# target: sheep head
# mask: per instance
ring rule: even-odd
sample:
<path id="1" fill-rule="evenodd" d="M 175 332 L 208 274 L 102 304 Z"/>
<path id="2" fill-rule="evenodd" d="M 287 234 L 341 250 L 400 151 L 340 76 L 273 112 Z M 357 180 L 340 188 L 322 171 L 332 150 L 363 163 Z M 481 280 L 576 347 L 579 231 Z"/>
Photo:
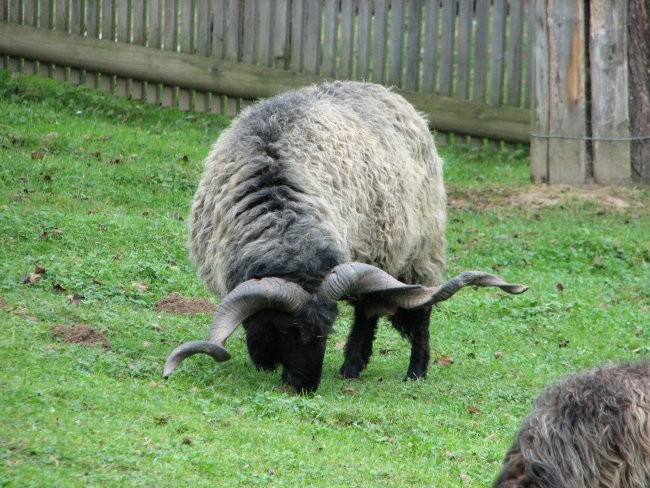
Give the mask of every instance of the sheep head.
<path id="1" fill-rule="evenodd" d="M 511 294 L 523 293 L 528 288 L 521 285 L 512 285 L 491 274 L 475 271 L 465 271 L 439 287 L 426 287 L 419 285 L 409 285 L 401 282 L 379 268 L 361 263 L 351 262 L 338 265 L 331 270 L 315 293 L 309 293 L 296 283 L 273 277 L 249 280 L 240 284 L 224 297 L 214 316 L 208 341 L 192 341 L 182 344 L 170 354 L 165 364 L 163 374 L 166 379 L 186 357 L 199 353 L 207 354 L 219 363 L 232 358 L 225 346 L 226 341 L 243 321 L 261 311 L 274 311 L 291 321 L 296 318 L 298 323 L 313 315 L 316 309 L 336 309 L 336 303 L 342 299 L 368 298 L 377 303 L 377 314 L 392 315 L 399 308 L 411 309 L 445 301 L 465 286 L 496 286 Z M 299 391 L 313 391 L 318 387 L 325 349 L 326 332 L 291 343 L 285 357 L 302 358 L 297 365 L 284 363 L 283 380 Z M 311 348 L 308 354 L 291 354 L 291 349 Z M 324 321 L 333 323 L 336 316 L 334 311 Z M 306 378 L 305 372 L 311 372 Z"/>

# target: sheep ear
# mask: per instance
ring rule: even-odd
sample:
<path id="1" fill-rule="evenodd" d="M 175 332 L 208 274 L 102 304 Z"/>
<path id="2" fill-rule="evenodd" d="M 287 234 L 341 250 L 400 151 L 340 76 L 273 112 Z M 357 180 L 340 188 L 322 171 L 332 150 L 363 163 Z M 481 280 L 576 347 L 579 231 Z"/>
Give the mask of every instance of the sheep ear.
<path id="1" fill-rule="evenodd" d="M 295 283 L 289 282 L 280 278 L 265 278 L 249 280 L 240 284 L 224 297 L 216 312 L 212 322 L 211 330 L 207 341 L 193 341 L 182 344 L 170 354 L 165 364 L 163 375 L 166 379 L 184 359 L 194 354 L 201 353 L 210 355 L 215 361 L 220 362 L 230 359 L 230 354 L 225 348 L 225 343 L 242 321 L 256 312 L 265 309 L 275 309 L 294 314 L 302 308 L 310 296 L 304 289 Z"/>

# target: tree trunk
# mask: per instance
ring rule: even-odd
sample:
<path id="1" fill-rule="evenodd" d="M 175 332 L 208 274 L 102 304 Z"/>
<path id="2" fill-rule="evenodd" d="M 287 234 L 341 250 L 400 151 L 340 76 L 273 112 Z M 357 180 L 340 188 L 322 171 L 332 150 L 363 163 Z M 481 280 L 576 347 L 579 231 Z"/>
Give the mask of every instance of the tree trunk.
<path id="1" fill-rule="evenodd" d="M 650 26 L 649 22 L 650 6 L 650 0 L 629 0 L 628 23 L 628 36 L 630 101 L 631 135 L 646 138 L 632 141 L 632 175 L 635 182 L 646 184 L 650 184 L 650 129 Z"/>

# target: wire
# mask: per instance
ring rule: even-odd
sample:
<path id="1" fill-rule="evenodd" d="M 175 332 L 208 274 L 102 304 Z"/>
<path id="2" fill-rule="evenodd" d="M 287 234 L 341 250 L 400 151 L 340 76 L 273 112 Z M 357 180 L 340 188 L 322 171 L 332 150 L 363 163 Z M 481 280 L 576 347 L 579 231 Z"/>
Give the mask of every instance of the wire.
<path id="1" fill-rule="evenodd" d="M 637 141 L 650 140 L 650 135 L 635 136 L 623 137 L 601 137 L 579 136 L 557 135 L 551 135 L 532 133 L 529 135 L 534 138 L 547 139 L 561 139 L 572 140 L 595 141 L 603 141 L 620 142 Z"/>

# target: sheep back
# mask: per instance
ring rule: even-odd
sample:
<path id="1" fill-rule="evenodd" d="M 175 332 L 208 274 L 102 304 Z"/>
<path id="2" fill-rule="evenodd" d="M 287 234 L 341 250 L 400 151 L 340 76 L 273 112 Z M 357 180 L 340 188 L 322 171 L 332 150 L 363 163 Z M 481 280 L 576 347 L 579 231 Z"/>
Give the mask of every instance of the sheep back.
<path id="1" fill-rule="evenodd" d="M 425 119 L 401 96 L 379 85 L 356 82 L 335 82 L 282 94 L 249 107 L 221 134 L 205 161 L 204 170 L 192 207 L 189 222 L 189 251 L 200 276 L 210 290 L 221 296 L 259 270 L 262 261 L 274 259 L 290 269 L 308 266 L 309 256 L 327 249 L 335 261 L 359 261 L 374 265 L 407 282 L 432 286 L 440 283 L 445 261 L 445 241 L 446 199 L 442 175 L 443 164 L 437 153 Z"/>

